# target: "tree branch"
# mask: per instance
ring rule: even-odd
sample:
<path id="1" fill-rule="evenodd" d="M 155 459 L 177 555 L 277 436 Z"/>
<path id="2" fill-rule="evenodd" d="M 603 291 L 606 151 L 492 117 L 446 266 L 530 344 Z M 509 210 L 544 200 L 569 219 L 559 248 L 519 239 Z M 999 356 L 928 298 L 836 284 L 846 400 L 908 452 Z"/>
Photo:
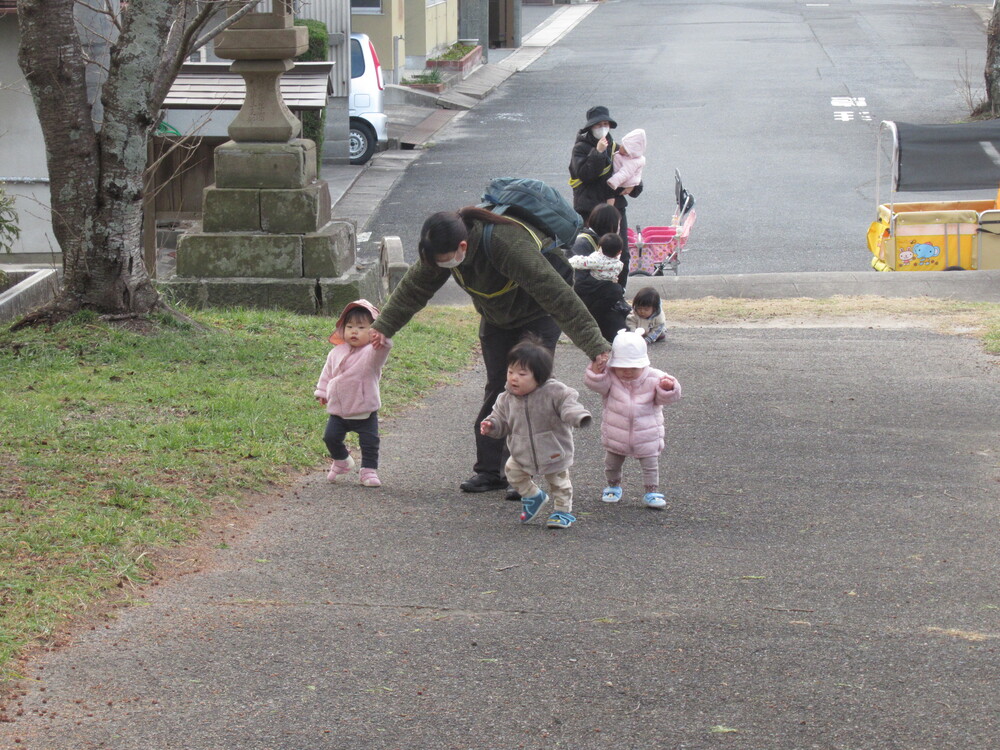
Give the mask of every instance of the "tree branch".
<path id="1" fill-rule="evenodd" d="M 248 0 L 246 5 L 194 42 L 192 49 L 198 49 L 220 33 L 250 12 L 262 0 Z"/>

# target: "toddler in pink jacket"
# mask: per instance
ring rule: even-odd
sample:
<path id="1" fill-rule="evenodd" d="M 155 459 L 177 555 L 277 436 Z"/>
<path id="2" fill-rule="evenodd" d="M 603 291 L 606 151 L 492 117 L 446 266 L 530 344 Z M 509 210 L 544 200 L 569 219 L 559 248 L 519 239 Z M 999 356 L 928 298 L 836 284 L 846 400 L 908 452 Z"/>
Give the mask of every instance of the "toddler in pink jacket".
<path id="1" fill-rule="evenodd" d="M 377 308 L 366 300 L 360 299 L 346 306 L 329 341 L 335 345 L 329 354 L 314 392 L 316 399 L 325 406 L 329 416 L 323 439 L 333 460 L 327 476 L 331 482 L 352 470 L 355 463 L 343 441 L 349 431 L 357 434 L 361 452 L 360 484 L 367 487 L 380 487 L 381 483 L 377 473 L 380 441 L 378 429 L 378 410 L 381 406 L 379 384 L 383 367 L 392 344 L 391 339 L 385 339 L 385 346 L 376 350 L 370 343 L 371 326 L 378 314 Z"/>
<path id="2" fill-rule="evenodd" d="M 607 180 L 607 184 L 614 189 L 638 186 L 642 181 L 642 174 L 646 161 L 645 155 L 646 147 L 646 132 L 642 129 L 635 129 L 622 137 L 613 156 L 613 173 Z"/>
<path id="3" fill-rule="evenodd" d="M 605 468 L 607 485 L 600 498 L 607 503 L 617 503 L 622 497 L 621 481 L 623 464 L 628 456 L 637 458 L 642 470 L 645 489 L 644 504 L 650 509 L 663 509 L 667 503 L 659 489 L 659 475 L 658 458 L 664 447 L 664 423 L 662 406 L 681 399 L 681 385 L 675 378 L 664 372 L 651 367 L 642 328 L 635 331 L 622 330 L 615 337 L 607 367 L 598 367 L 592 362 L 585 372 L 585 386 L 602 395 L 603 411 L 601 431 L 602 443 L 606 451 Z"/>

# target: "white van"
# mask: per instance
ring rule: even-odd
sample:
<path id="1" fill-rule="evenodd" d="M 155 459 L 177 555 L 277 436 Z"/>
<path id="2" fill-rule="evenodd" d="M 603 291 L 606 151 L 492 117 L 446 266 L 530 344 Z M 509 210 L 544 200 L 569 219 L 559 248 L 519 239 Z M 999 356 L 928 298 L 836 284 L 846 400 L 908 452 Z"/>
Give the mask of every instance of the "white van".
<path id="1" fill-rule="evenodd" d="M 351 164 L 361 165 L 367 162 L 377 150 L 384 149 L 388 141 L 387 128 L 388 119 L 383 110 L 383 96 L 384 84 L 378 56 L 369 36 L 362 33 L 352 33 L 350 41 L 351 61 L 351 75 L 349 105 L 350 131 L 349 136 L 349 154 Z"/>

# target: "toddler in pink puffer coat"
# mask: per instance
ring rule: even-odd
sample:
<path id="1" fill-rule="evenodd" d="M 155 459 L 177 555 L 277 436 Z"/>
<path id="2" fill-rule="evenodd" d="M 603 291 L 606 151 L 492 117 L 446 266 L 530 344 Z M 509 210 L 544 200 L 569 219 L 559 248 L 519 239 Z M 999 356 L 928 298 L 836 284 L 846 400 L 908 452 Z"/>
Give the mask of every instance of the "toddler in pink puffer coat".
<path id="1" fill-rule="evenodd" d="M 681 398 L 681 384 L 666 372 L 651 368 L 643 329 L 632 331 L 621 330 L 615 338 L 606 368 L 592 363 L 585 372 L 585 386 L 602 395 L 603 411 L 601 431 L 602 443 L 606 451 L 605 464 L 607 486 L 603 491 L 601 499 L 607 503 L 617 503 L 622 497 L 621 479 L 624 461 L 629 456 L 637 458 L 642 469 L 645 492 L 643 502 L 648 508 L 661 509 L 667 504 L 659 488 L 658 458 L 664 447 L 663 405 L 675 402 Z"/>

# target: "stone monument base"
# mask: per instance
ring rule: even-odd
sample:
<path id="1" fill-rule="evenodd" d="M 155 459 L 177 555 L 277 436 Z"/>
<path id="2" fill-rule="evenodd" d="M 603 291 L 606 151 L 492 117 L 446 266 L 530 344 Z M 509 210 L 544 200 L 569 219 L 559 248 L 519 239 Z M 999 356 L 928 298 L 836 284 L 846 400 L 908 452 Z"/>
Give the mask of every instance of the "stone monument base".
<path id="1" fill-rule="evenodd" d="M 361 269 L 356 268 L 338 278 L 298 279 L 264 278 L 187 278 L 175 277 L 157 283 L 157 288 L 170 301 L 180 302 L 193 308 L 216 307 L 248 307 L 258 309 L 279 309 L 301 314 L 337 317 L 349 302 L 362 298 L 378 303 L 385 296 L 385 281 L 377 264 Z"/>

